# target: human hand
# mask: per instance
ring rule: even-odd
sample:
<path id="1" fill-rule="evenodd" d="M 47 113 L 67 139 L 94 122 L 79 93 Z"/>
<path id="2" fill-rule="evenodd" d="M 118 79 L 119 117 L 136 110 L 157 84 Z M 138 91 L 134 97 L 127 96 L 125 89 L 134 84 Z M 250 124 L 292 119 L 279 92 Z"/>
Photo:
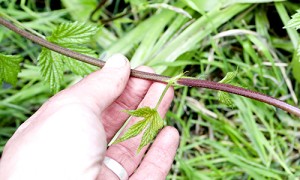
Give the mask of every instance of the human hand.
<path id="1" fill-rule="evenodd" d="M 170 169 L 179 141 L 179 135 L 177 130 L 171 127 L 165 127 L 158 135 L 156 139 L 145 155 L 147 147 L 143 148 L 138 155 L 136 152 L 142 136 L 136 137 L 112 146 L 107 149 L 107 144 L 129 116 L 121 110 L 147 106 L 153 107 L 164 89 L 165 85 L 135 78 L 129 78 L 130 66 L 126 58 L 121 55 L 115 55 L 109 59 L 104 68 L 91 74 L 73 86 L 59 93 L 50 99 L 33 115 L 24 123 L 18 129 L 6 145 L 0 163 L 0 179 L 28 179 L 32 180 L 37 179 L 81 179 L 119 179 L 112 171 L 102 163 L 105 156 L 112 158 L 123 166 L 131 179 L 164 179 Z M 173 97 L 173 90 L 169 88 L 158 110 L 161 115 L 165 114 Z M 126 128 L 135 123 L 138 119 L 133 117 Z M 148 67 L 140 67 L 139 70 L 153 72 Z"/>

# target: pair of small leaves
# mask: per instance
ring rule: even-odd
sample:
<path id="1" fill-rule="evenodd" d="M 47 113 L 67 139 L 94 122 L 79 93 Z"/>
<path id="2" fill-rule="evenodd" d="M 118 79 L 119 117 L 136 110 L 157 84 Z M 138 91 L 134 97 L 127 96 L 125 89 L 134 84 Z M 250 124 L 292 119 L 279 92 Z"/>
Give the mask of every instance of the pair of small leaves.
<path id="1" fill-rule="evenodd" d="M 20 67 L 19 63 L 22 61 L 22 57 L 17 55 L 5 55 L 0 53 L 0 86 L 2 83 L 2 81 L 15 85 L 17 81 L 17 76 L 20 71 Z"/>
<path id="2" fill-rule="evenodd" d="M 143 107 L 136 110 L 132 110 L 126 111 L 129 115 L 136 117 L 141 117 L 145 119 L 139 121 L 130 127 L 124 134 L 124 135 L 115 141 L 114 144 L 125 141 L 126 140 L 134 137 L 140 134 L 145 129 L 141 142 L 138 148 L 137 152 L 140 152 L 141 149 L 153 141 L 160 129 L 162 129 L 164 125 L 164 123 L 162 119 L 156 109 L 153 109 L 149 107 Z"/>
<path id="3" fill-rule="evenodd" d="M 70 70 L 76 74 L 83 76 L 97 69 L 94 66 L 78 61 L 66 56 L 60 54 L 45 48 L 43 48 L 38 58 L 40 69 L 41 67 L 41 73 L 45 80 L 45 81 L 49 83 L 51 92 L 55 93 L 59 91 L 60 85 L 62 81 L 64 72 L 65 70 L 65 66 Z M 51 36 L 47 37 L 48 41 L 61 46 L 88 56 L 97 57 L 96 53 L 92 50 L 83 45 L 86 44 L 90 41 L 91 36 L 97 32 L 98 28 L 95 26 L 83 23 L 76 22 L 72 23 L 65 23 L 61 24 L 54 29 Z"/>
<path id="4" fill-rule="evenodd" d="M 218 98 L 220 102 L 230 107 L 233 107 L 234 105 L 234 104 L 231 98 L 229 93 L 221 91 L 219 91 L 218 94 Z M 234 79 L 237 75 L 238 74 L 238 70 L 237 70 L 233 72 L 228 72 L 224 78 L 220 81 L 218 82 L 226 84 L 231 84 Z"/>

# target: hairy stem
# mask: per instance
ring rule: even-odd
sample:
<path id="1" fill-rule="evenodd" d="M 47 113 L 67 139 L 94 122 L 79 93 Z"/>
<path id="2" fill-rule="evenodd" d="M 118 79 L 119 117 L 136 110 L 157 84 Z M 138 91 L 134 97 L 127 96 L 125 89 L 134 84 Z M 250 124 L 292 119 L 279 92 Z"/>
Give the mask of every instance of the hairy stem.
<path id="1" fill-rule="evenodd" d="M 23 28 L 32 33 L 42 38 L 46 38 L 45 37 L 34 30 L 28 27 L 24 27 L 22 23 L 21 23 L 15 19 L 11 17 L 5 13 L 3 13 L 3 9 L 1 7 L 0 9 L 0 16 L 2 16 L 8 20 L 12 22 L 16 25 L 18 25 L 18 26 Z"/>
<path id="2" fill-rule="evenodd" d="M 242 88 L 231 85 L 220 83 L 204 80 L 200 80 L 192 78 L 185 77 L 178 80 L 177 81 L 178 84 L 181 85 L 218 90 L 227 92 L 243 96 L 263 102 L 274 106 L 282 109 L 290 113 L 300 117 L 300 109 L 277 99 L 263 94 Z M 0 24 L 1 24 L 9 29 L 26 38 L 42 46 L 59 53 L 78 60 L 95 66 L 102 67 L 105 65 L 105 62 L 96 58 L 90 57 L 70 50 L 49 42 L 46 40 L 37 36 L 17 27 L 11 23 L 1 17 L 0 18 Z M 159 82 L 168 83 L 171 77 L 159 75 L 157 74 L 144 72 L 132 69 L 131 72 L 131 76 L 134 77 Z"/>

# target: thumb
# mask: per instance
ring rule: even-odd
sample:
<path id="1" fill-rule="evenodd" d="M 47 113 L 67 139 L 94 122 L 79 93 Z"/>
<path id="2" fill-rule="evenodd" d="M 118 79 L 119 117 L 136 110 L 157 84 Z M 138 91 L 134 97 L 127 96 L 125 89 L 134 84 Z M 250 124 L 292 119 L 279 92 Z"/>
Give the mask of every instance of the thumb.
<path id="1" fill-rule="evenodd" d="M 78 83 L 72 87 L 66 90 L 66 94 L 77 97 L 81 104 L 82 103 L 92 108 L 94 112 L 98 112 L 103 110 L 119 97 L 125 88 L 126 85 L 129 78 L 130 72 L 130 65 L 126 57 L 120 54 L 115 54 L 107 60 L 105 65 L 102 69 L 95 72 L 89 75 Z"/>

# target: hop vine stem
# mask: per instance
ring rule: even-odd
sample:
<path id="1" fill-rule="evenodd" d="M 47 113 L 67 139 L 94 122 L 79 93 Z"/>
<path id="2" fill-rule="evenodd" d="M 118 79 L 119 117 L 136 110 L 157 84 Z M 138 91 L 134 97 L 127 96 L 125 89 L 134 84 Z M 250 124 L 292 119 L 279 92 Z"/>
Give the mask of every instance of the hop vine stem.
<path id="1" fill-rule="evenodd" d="M 249 90 L 235 86 L 211 81 L 203 80 L 196 79 L 187 77 L 183 77 L 176 81 L 177 84 L 186 86 L 204 88 L 223 91 L 230 93 L 239 95 L 260 101 L 274 106 L 282 109 L 290 113 L 300 117 L 300 109 L 275 98 L 268 96 L 267 95 Z M 17 27 L 8 21 L 0 17 L 0 24 L 1 24 L 9 29 L 22 36 L 44 47 L 59 53 L 75 59 L 101 68 L 105 65 L 105 62 L 96 58 L 91 57 L 72 51 L 68 49 L 55 44 L 51 43 L 44 39 L 22 29 Z M 131 76 L 134 77 L 153 81 L 158 82 L 166 83 L 167 84 L 171 77 L 150 73 L 140 71 L 131 69 Z"/>

